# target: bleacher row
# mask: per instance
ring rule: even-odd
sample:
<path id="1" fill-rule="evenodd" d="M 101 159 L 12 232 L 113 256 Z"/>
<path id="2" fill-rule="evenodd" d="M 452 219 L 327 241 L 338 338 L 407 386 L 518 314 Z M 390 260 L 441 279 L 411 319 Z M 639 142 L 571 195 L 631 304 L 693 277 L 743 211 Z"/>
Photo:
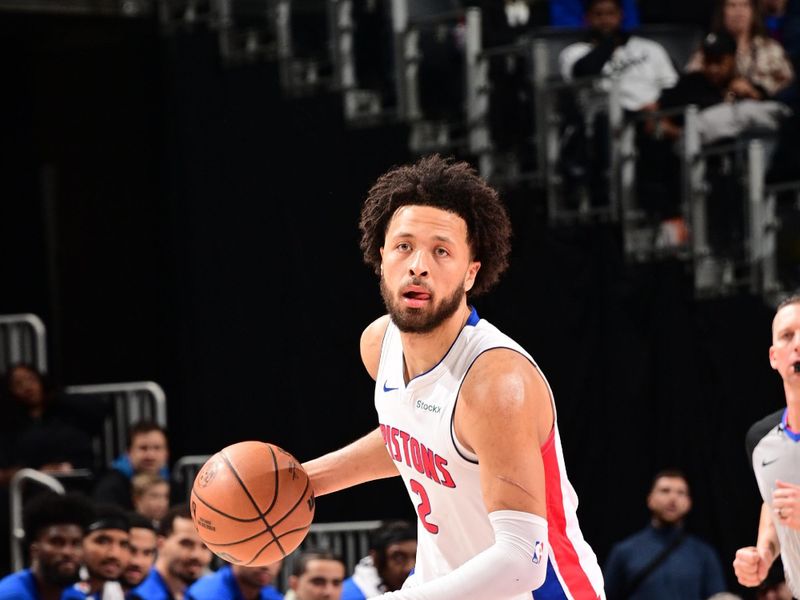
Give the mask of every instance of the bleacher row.
<path id="1" fill-rule="evenodd" d="M 621 107 L 618 80 L 601 86 L 599 77 L 565 82 L 557 65 L 562 49 L 584 37 L 584 30 L 533 25 L 502 32 L 492 31 L 481 8 L 442 0 L 420 3 L 403 0 L 376 1 L 365 6 L 352 0 L 329 0 L 325 3 L 272 0 L 265 12 L 260 3 L 238 0 L 207 4 L 193 0 L 170 0 L 162 4 L 161 21 L 165 33 L 206 25 L 219 35 L 220 57 L 228 67 L 263 59 L 277 63 L 281 85 L 289 97 L 332 91 L 341 94 L 345 122 L 356 128 L 391 122 L 408 124 L 410 148 L 416 155 L 436 151 L 472 157 L 484 177 L 499 188 L 532 189 L 531 198 L 544 196 L 550 225 L 609 223 L 618 228 L 626 260 L 634 264 L 669 257 L 684 261 L 692 268 L 696 293 L 701 297 L 745 291 L 772 299 L 795 284 L 782 279 L 778 266 L 778 240 L 784 224 L 800 213 L 800 180 L 768 182 L 767 148 L 774 144 L 774 134 L 743 137 L 721 146 L 704 147 L 695 106 L 680 109 L 687 126 L 675 145 L 680 165 L 679 205 L 689 239 L 684 244 L 667 248 L 658 246 L 658 229 L 637 197 L 636 164 L 643 150 L 637 146 L 636 121 L 628 118 Z M 560 100 L 565 94 L 591 96 L 591 105 L 609 115 L 609 128 L 598 133 L 611 161 L 606 174 L 609 202 L 598 206 L 583 201 L 576 205 L 566 192 L 563 171 L 564 117 Z M 708 203 L 714 183 L 710 165 L 725 162 L 733 210 L 740 214 L 745 229 L 735 251 L 715 247 L 709 231 L 718 225 Z M 704 32 L 700 26 L 643 25 L 634 33 L 663 45 L 679 72 L 698 48 Z M 779 211 L 788 210 L 793 217 L 784 220 Z M 314 40 L 302 31 L 320 33 Z"/>
<path id="2" fill-rule="evenodd" d="M 92 440 L 95 459 L 95 470 L 77 469 L 64 473 L 46 473 L 29 468 L 19 469 L 12 478 L 9 487 L 9 507 L 11 571 L 17 571 L 25 567 L 24 538 L 22 511 L 24 502 L 36 488 L 46 488 L 61 494 L 71 489 L 86 490 L 90 488 L 95 473 L 111 467 L 115 458 L 126 453 L 129 427 L 141 420 L 151 420 L 166 428 L 167 424 L 167 399 L 164 391 L 158 383 L 150 381 L 66 386 L 63 391 L 65 397 L 84 407 L 90 405 L 96 413 L 102 414 L 102 423 Z M 48 373 L 46 327 L 40 318 L 33 314 L 0 315 L 0 377 L 16 364 L 34 365 L 43 374 Z M 331 550 L 345 559 L 348 572 L 352 572 L 357 562 L 368 553 L 368 533 L 380 526 L 380 521 L 338 523 L 315 523 L 301 548 L 310 546 Z M 180 457 L 174 461 L 170 470 L 171 485 L 177 492 L 174 497 L 188 499 L 196 474 L 210 455 L 190 455 Z M 284 563 L 278 582 L 283 586 L 294 563 L 290 556 Z"/>

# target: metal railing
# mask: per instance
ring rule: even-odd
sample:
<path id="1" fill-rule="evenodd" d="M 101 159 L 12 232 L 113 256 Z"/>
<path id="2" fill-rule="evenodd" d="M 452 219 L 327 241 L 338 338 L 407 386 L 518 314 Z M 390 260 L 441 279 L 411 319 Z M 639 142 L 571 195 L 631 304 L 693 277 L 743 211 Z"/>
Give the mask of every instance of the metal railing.
<path id="1" fill-rule="evenodd" d="M 26 487 L 29 483 L 34 483 L 49 489 L 59 494 L 65 494 L 65 488 L 56 478 L 36 470 L 27 468 L 19 470 L 12 478 L 9 487 L 10 505 L 10 520 L 11 534 L 10 538 L 11 562 L 12 571 L 16 572 L 24 568 L 24 551 L 25 533 L 23 523 L 23 495 Z"/>
<path id="2" fill-rule="evenodd" d="M 296 551 L 288 556 L 284 560 L 277 584 L 282 589 L 286 589 L 286 583 L 291 572 L 298 554 L 304 550 L 310 548 L 330 551 L 342 557 L 345 561 L 346 573 L 352 574 L 359 560 L 369 554 L 369 542 L 370 534 L 381 526 L 383 521 L 378 520 L 329 523 L 318 523 L 312 524 L 308 535 Z"/>
<path id="3" fill-rule="evenodd" d="M 66 397 L 77 396 L 101 403 L 106 403 L 101 433 L 94 440 L 95 456 L 100 458 L 100 467 L 110 467 L 114 459 L 127 451 L 129 426 L 141 420 L 152 420 L 166 428 L 167 418 L 166 397 L 164 391 L 157 383 L 151 381 L 118 383 L 68 386 L 64 390 Z"/>
<path id="4" fill-rule="evenodd" d="M 8 367 L 18 363 L 25 363 L 36 367 L 39 372 L 44 374 L 48 372 L 46 341 L 46 329 L 44 323 L 37 315 L 29 313 L 19 314 L 0 315 L 0 375 L 4 374 Z"/>
<path id="5" fill-rule="evenodd" d="M 174 463 L 171 476 L 174 484 L 183 488 L 184 497 L 187 502 L 190 497 L 195 477 L 201 468 L 212 455 L 188 455 L 180 458 Z"/>

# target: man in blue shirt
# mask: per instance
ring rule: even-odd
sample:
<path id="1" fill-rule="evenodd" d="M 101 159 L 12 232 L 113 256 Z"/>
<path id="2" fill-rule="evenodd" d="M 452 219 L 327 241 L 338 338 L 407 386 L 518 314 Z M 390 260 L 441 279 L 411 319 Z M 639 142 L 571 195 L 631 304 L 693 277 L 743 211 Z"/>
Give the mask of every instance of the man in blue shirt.
<path id="1" fill-rule="evenodd" d="M 69 599 L 81 600 L 85 598 L 95 600 L 120 600 L 124 595 L 119 581 L 130 559 L 130 523 L 124 510 L 112 504 L 99 504 L 94 506 L 94 514 L 83 541 L 84 561 L 87 577 L 73 587 L 74 594 L 69 595 Z"/>
<path id="2" fill-rule="evenodd" d="M 721 566 L 714 550 L 706 543 L 684 531 L 682 521 L 691 508 L 688 481 L 678 470 L 666 470 L 657 474 L 647 499 L 647 506 L 651 513 L 651 522 L 646 528 L 618 543 L 612 548 L 604 570 L 605 585 L 608 600 L 703 600 L 726 589 Z"/>
<path id="3" fill-rule="evenodd" d="M 130 557 L 120 580 L 123 588 L 127 592 L 140 585 L 150 572 L 156 557 L 158 537 L 151 521 L 142 515 L 130 511 L 127 516 L 130 524 L 130 536 L 129 540 L 130 552 Z"/>
<path id="4" fill-rule="evenodd" d="M 161 523 L 158 544 L 158 555 L 154 566 L 143 582 L 129 593 L 129 598 L 136 600 L 182 600 L 188 587 L 201 577 L 211 561 L 211 553 L 200 538 L 194 526 L 188 505 L 183 504 L 171 508 Z"/>
<path id="5" fill-rule="evenodd" d="M 91 507 L 85 499 L 76 495 L 61 496 L 53 492 L 45 492 L 32 499 L 24 509 L 23 524 L 31 559 L 31 567 L 0 580 L 0 600 L 60 600 L 65 589 L 78 580 L 81 561 L 83 556 L 82 543 L 85 530 L 91 518 Z"/>
<path id="6" fill-rule="evenodd" d="M 249 567 L 237 565 L 227 565 L 222 567 L 214 573 L 204 576 L 188 589 L 184 600 L 282 600 L 283 596 L 276 588 L 271 585 L 280 570 L 282 561 L 263 567 Z"/>

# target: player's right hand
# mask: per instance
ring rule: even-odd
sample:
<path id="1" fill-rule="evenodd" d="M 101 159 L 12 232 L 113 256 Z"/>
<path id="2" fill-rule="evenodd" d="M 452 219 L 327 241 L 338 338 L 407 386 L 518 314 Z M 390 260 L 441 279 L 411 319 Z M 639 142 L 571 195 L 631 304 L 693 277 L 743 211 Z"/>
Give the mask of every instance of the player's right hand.
<path id="1" fill-rule="evenodd" d="M 741 548 L 737 550 L 733 564 L 734 571 L 738 581 L 742 585 L 748 587 L 757 587 L 766 577 L 770 566 L 768 561 L 761 554 L 755 546 Z"/>

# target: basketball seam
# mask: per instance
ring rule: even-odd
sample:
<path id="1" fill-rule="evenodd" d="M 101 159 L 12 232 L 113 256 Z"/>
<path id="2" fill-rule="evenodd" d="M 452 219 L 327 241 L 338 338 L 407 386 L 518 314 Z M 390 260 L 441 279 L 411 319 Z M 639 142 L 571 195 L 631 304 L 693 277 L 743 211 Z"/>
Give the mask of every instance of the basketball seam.
<path id="1" fill-rule="evenodd" d="M 273 542 L 278 544 L 278 546 L 282 548 L 280 544 L 279 539 L 295 532 L 304 531 L 308 528 L 304 527 L 300 528 L 294 529 L 283 533 L 272 541 L 263 546 L 255 555 L 245 566 L 248 566 L 252 564 L 264 550 L 270 546 Z"/>
<path id="2" fill-rule="evenodd" d="M 269 531 L 265 530 L 250 536 L 246 538 L 231 542 L 218 543 L 214 542 L 205 542 L 210 545 L 223 547 L 227 546 L 231 546 L 250 541 L 267 533 L 272 533 Z"/>
<path id="3" fill-rule="evenodd" d="M 277 458 L 274 451 L 270 445 L 266 445 L 271 455 L 273 463 L 275 476 L 274 493 L 273 498 L 269 506 L 263 514 L 266 515 L 273 509 L 277 500 L 279 492 L 279 484 L 280 480 L 278 464 Z M 261 511 L 256 507 L 259 512 Z"/>
<path id="4" fill-rule="evenodd" d="M 222 511 L 210 504 L 203 498 L 198 494 L 196 490 L 193 490 L 194 495 L 208 508 L 217 513 L 231 520 L 232 520 L 244 523 L 250 523 L 255 521 L 262 520 L 264 516 L 260 512 L 255 518 L 246 519 L 235 517 L 226 513 Z"/>
<path id="5" fill-rule="evenodd" d="M 245 485 L 237 471 L 223 450 L 220 453 L 223 459 L 231 470 L 243 490 L 252 504 L 256 511 L 256 512 L 260 514 L 260 510 L 258 505 Z M 261 519 L 265 526 L 267 531 L 272 535 L 280 550 L 284 557 L 287 555 L 283 547 L 278 540 L 278 539 L 264 515 L 261 515 Z"/>
<path id="6" fill-rule="evenodd" d="M 306 480 L 306 485 L 302 494 L 300 495 L 298 500 L 293 507 L 289 510 L 273 524 L 273 527 L 276 527 L 292 514 L 295 510 L 304 500 L 307 492 L 310 486 L 310 481 L 307 475 Z"/>

